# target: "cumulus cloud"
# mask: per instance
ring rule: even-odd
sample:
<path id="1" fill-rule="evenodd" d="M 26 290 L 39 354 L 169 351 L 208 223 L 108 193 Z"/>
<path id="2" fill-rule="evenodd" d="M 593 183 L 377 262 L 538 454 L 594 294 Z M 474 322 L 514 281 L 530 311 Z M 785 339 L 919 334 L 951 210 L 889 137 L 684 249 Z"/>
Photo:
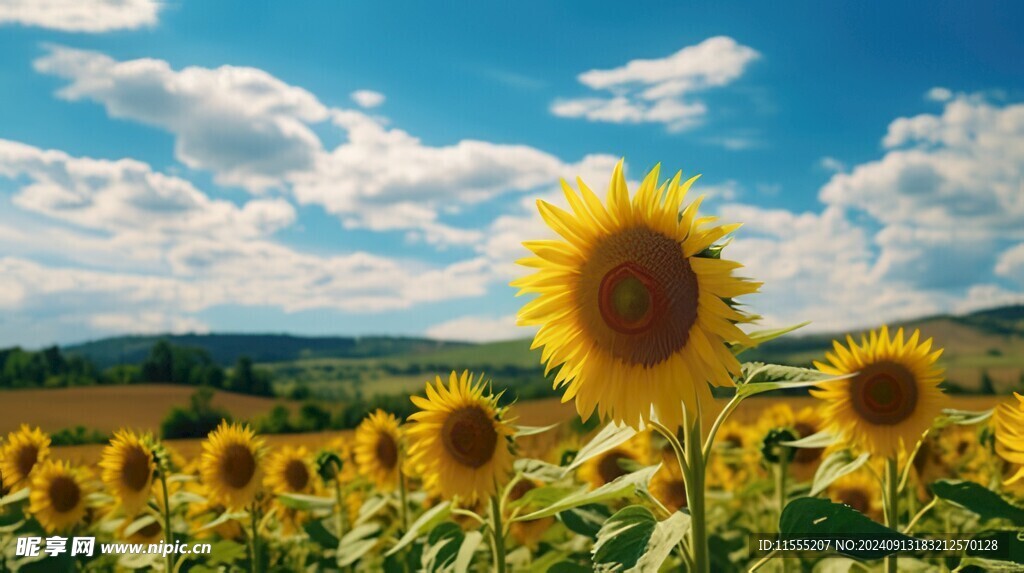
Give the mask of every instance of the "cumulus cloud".
<path id="1" fill-rule="evenodd" d="M 583 118 L 591 121 L 617 123 L 662 123 L 671 131 L 681 131 L 699 124 L 708 112 L 706 104 L 696 99 L 695 94 L 714 88 L 726 86 L 739 78 L 751 63 L 760 57 L 757 51 L 726 36 L 715 36 L 663 58 L 633 60 L 620 67 L 602 70 L 598 69 L 587 71 L 578 76 L 579 82 L 595 91 L 608 92 L 604 95 L 555 100 L 551 107 L 552 113 L 560 117 Z"/>
<path id="2" fill-rule="evenodd" d="M 311 168 L 322 145 L 309 125 L 327 120 L 328 109 L 306 90 L 289 85 L 262 70 L 248 67 L 224 66 L 214 69 L 190 66 L 176 71 L 165 61 L 148 58 L 119 62 L 101 53 L 51 46 L 47 55 L 35 61 L 37 71 L 66 78 L 70 82 L 57 93 L 70 101 L 89 100 L 102 104 L 112 117 L 130 119 L 165 129 L 175 135 L 175 154 L 188 167 L 213 171 L 219 184 L 242 186 L 256 192 L 281 184 L 287 174 Z"/>
<path id="3" fill-rule="evenodd" d="M 487 342 L 529 337 L 531 333 L 531 329 L 516 326 L 515 315 L 489 316 L 478 316 L 472 315 L 457 318 L 434 325 L 425 331 L 426 336 L 434 339 L 443 340 L 477 342 Z"/>
<path id="4" fill-rule="evenodd" d="M 102 33 L 114 30 L 133 29 L 156 25 L 160 4 L 155 0 L 4 0 L 0 5 L 0 24 L 6 23 L 53 29 L 68 32 Z"/>
<path id="5" fill-rule="evenodd" d="M 370 90 L 358 90 L 351 93 L 350 95 L 351 99 L 358 105 L 363 108 L 372 108 L 377 107 L 383 104 L 385 100 L 384 94 Z"/>

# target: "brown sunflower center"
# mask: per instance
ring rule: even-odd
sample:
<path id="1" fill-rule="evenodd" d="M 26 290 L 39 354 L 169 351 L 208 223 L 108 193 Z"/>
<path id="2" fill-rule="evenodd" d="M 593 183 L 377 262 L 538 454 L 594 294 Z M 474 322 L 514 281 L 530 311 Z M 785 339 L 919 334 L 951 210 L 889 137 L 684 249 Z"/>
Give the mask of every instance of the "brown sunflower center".
<path id="1" fill-rule="evenodd" d="M 686 487 L 683 479 L 674 479 L 666 484 L 665 489 L 668 498 L 666 501 L 667 505 L 678 508 L 687 507 Z"/>
<path id="2" fill-rule="evenodd" d="M 376 456 L 378 461 L 382 467 L 388 470 L 392 469 L 396 466 L 398 459 L 398 447 L 393 437 L 389 434 L 385 433 L 381 433 L 376 444 Z"/>
<path id="3" fill-rule="evenodd" d="M 484 410 L 476 406 L 469 406 L 451 412 L 446 419 L 442 428 L 442 441 L 447 452 L 460 464 L 473 468 L 481 467 L 490 461 L 494 455 L 497 443 L 499 437 L 492 420 Z"/>
<path id="4" fill-rule="evenodd" d="M 598 473 L 604 483 L 609 483 L 629 472 L 621 466 L 620 461 L 633 461 L 633 457 L 621 452 L 612 452 L 603 457 L 597 467 Z"/>
<path id="5" fill-rule="evenodd" d="M 614 356 L 631 365 L 651 366 L 660 363 L 684 347 L 697 317 L 698 287 L 696 276 L 677 241 L 647 227 L 635 227 L 608 236 L 597 243 L 580 273 L 577 301 L 582 309 L 582 323 L 589 335 Z"/>
<path id="6" fill-rule="evenodd" d="M 251 450 L 243 444 L 232 444 L 226 447 L 221 458 L 221 472 L 224 480 L 229 487 L 236 489 L 242 489 L 248 485 L 256 473 L 256 460 Z"/>
<path id="7" fill-rule="evenodd" d="M 288 462 L 284 470 L 284 479 L 289 489 L 296 492 L 305 490 L 310 480 L 310 475 L 306 465 L 302 460 L 294 459 Z"/>
<path id="8" fill-rule="evenodd" d="M 159 521 L 153 521 L 137 531 L 137 535 L 147 539 L 155 537 L 162 532 L 162 527 Z"/>
<path id="9" fill-rule="evenodd" d="M 149 455 L 142 447 L 137 446 L 133 446 L 124 452 L 122 463 L 122 483 L 130 490 L 136 492 L 141 492 L 148 486 L 152 472 L 151 459 Z"/>
<path id="10" fill-rule="evenodd" d="M 842 503 L 844 503 L 860 513 L 865 514 L 868 512 L 870 505 L 869 497 L 861 489 L 850 489 L 840 492 L 839 498 Z"/>
<path id="11" fill-rule="evenodd" d="M 918 392 L 913 374 L 903 365 L 892 362 L 879 362 L 865 367 L 850 383 L 850 391 L 853 407 L 860 417 L 872 424 L 881 425 L 893 425 L 898 424 L 912 415 L 917 404 Z"/>
<path id="12" fill-rule="evenodd" d="M 793 460 L 794 463 L 805 464 L 809 464 L 819 460 L 825 448 L 795 448 L 796 450 Z M 793 425 L 800 438 L 805 438 L 817 433 L 818 429 L 811 424 L 804 422 L 797 422 Z"/>
<path id="13" fill-rule="evenodd" d="M 33 444 L 26 444 L 18 450 L 15 459 L 15 464 L 20 475 L 23 476 L 28 476 L 31 471 L 38 460 L 39 450 L 37 446 Z"/>
<path id="14" fill-rule="evenodd" d="M 74 479 L 69 476 L 60 475 L 52 479 L 49 485 L 48 494 L 51 505 L 56 512 L 61 513 L 66 513 L 77 507 L 81 498 L 81 491 Z"/>
<path id="15" fill-rule="evenodd" d="M 514 501 L 520 499 L 530 491 L 537 487 L 531 482 L 525 479 L 521 479 L 515 483 L 509 493 L 509 500 Z"/>

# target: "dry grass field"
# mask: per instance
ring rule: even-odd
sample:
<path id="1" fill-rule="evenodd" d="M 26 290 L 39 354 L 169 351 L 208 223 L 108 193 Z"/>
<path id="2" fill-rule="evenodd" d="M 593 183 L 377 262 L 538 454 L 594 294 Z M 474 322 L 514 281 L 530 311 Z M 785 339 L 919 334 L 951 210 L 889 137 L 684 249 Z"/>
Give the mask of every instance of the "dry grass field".
<path id="1" fill-rule="evenodd" d="M 78 425 L 109 432 L 124 426 L 142 430 L 158 431 L 160 422 L 172 406 L 186 406 L 192 393 L 192 388 L 166 385 L 141 385 L 137 386 L 94 387 L 47 390 L 13 391 L 0 394 L 0 432 L 6 433 L 25 423 L 36 425 L 49 432 Z M 525 402 L 514 406 L 513 413 L 519 424 L 541 426 L 569 420 L 576 414 L 572 404 L 562 404 L 557 398 Z M 249 420 L 265 414 L 278 403 L 295 405 L 287 401 L 218 392 L 213 401 L 214 405 L 228 410 L 236 419 Z M 815 399 L 808 397 L 767 398 L 747 399 L 734 414 L 734 419 L 750 423 L 769 405 L 785 400 L 794 410 L 815 405 Z M 304 445 L 314 449 L 348 432 L 329 432 L 265 436 L 267 443 Z M 93 463 L 99 459 L 100 445 L 56 447 L 57 456 L 76 462 Z M 967 410 L 985 410 L 1004 400 L 1014 400 L 1006 396 L 956 396 L 953 404 L 955 408 Z M 200 440 L 174 440 L 169 442 L 184 456 L 189 457 L 199 454 Z M 531 439 L 527 447 L 543 445 L 531 443 L 545 438 L 539 436 Z"/>

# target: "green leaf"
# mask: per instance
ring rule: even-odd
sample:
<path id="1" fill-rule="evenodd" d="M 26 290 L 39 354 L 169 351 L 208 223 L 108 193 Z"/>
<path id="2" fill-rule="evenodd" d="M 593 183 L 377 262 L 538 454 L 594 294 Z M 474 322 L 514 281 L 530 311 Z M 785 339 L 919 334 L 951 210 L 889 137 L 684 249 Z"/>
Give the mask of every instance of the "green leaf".
<path id="1" fill-rule="evenodd" d="M 9 494 L 0 498 L 0 507 L 27 500 L 29 497 L 29 489 L 26 487 Z"/>
<path id="2" fill-rule="evenodd" d="M 958 480 L 938 480 L 930 486 L 933 494 L 943 499 L 968 510 L 978 515 L 984 520 L 993 519 L 1006 519 L 1019 526 L 1024 526 L 1024 509 L 1013 505 L 996 493 L 974 482 Z"/>
<path id="3" fill-rule="evenodd" d="M 232 520 L 236 520 L 243 523 L 249 518 L 249 512 L 241 511 L 234 512 L 226 511 L 215 519 L 203 526 L 200 530 L 205 530 L 217 527 Z"/>
<path id="4" fill-rule="evenodd" d="M 547 426 L 515 426 L 515 437 L 517 438 L 535 435 L 543 433 L 553 429 L 561 425 L 561 421 Z"/>
<path id="5" fill-rule="evenodd" d="M 444 569 L 454 561 L 465 536 L 460 526 L 452 522 L 443 522 L 431 530 L 427 542 L 427 546 L 421 558 L 421 570 L 430 573 Z"/>
<path id="6" fill-rule="evenodd" d="M 563 561 L 553 564 L 547 571 L 547 573 L 592 573 L 593 568 L 568 561 Z"/>
<path id="7" fill-rule="evenodd" d="M 361 506 L 355 521 L 354 525 L 359 525 L 368 521 L 374 517 L 382 510 L 390 504 L 388 497 L 382 496 L 375 496 L 366 500 Z"/>
<path id="8" fill-rule="evenodd" d="M 579 489 L 576 493 L 565 497 L 559 501 L 541 510 L 523 516 L 519 516 L 513 521 L 527 521 L 555 515 L 566 510 L 588 504 L 603 503 L 608 501 L 632 496 L 638 489 L 642 490 L 646 489 L 654 473 L 660 468 L 660 464 L 654 466 L 650 466 L 639 471 L 624 475 L 592 491 L 587 491 L 586 487 Z"/>
<path id="9" fill-rule="evenodd" d="M 869 535 L 871 539 L 888 540 L 911 540 L 912 538 L 875 522 L 847 505 L 834 503 L 826 499 L 807 497 L 791 501 L 784 509 L 780 519 L 779 529 L 782 537 L 787 538 L 806 536 L 819 536 L 833 539 L 852 536 L 863 538 Z M 859 551 L 855 549 L 840 552 L 859 559 L 877 559 L 888 554 L 883 550 L 867 550 Z"/>
<path id="10" fill-rule="evenodd" d="M 798 368 L 774 365 L 762 365 L 763 371 L 753 370 L 751 374 L 753 379 L 771 379 L 771 381 L 741 383 L 737 388 L 737 395 L 741 398 L 745 398 L 766 392 L 781 389 L 804 388 L 841 380 L 852 377 L 856 373 L 835 377 L 829 377 L 817 372 L 817 379 L 811 374 L 817 371 Z M 776 376 L 782 376 L 781 382 L 772 378 Z M 793 377 L 787 380 L 786 376 Z M 802 376 L 808 378 L 801 380 Z"/>
<path id="11" fill-rule="evenodd" d="M 123 536 L 128 537 L 136 533 L 142 529 L 157 522 L 157 518 L 152 515 L 142 515 L 125 528 Z"/>
<path id="12" fill-rule="evenodd" d="M 686 534 L 689 529 L 690 519 L 686 513 L 677 512 L 662 522 L 658 522 L 650 510 L 643 506 L 633 505 L 620 510 L 609 518 L 599 531 L 596 542 L 592 551 L 594 563 L 616 570 L 633 571 L 657 571 L 668 556 L 672 549 Z"/>
<path id="13" fill-rule="evenodd" d="M 793 382 L 816 381 L 828 378 L 826 374 L 814 369 L 757 362 L 742 363 L 743 383 L 752 384 L 768 382 Z"/>
<path id="14" fill-rule="evenodd" d="M 563 467 L 534 459 L 524 458 L 516 460 L 514 467 L 515 471 L 527 478 L 549 483 L 560 479 L 565 476 Z"/>
<path id="15" fill-rule="evenodd" d="M 529 507 L 542 507 L 551 505 L 578 491 L 578 487 L 548 486 L 543 486 L 529 490 L 520 498 L 507 504 L 510 508 Z"/>
<path id="16" fill-rule="evenodd" d="M 338 565 L 344 567 L 353 564 L 373 549 L 379 542 L 377 536 L 381 528 L 379 524 L 369 523 L 355 527 L 341 538 L 337 549 Z"/>
<path id="17" fill-rule="evenodd" d="M 204 556 L 203 561 L 207 564 L 211 565 L 224 564 L 229 564 L 247 557 L 248 549 L 247 545 L 228 540 L 220 540 L 212 543 L 209 556 Z"/>
<path id="18" fill-rule="evenodd" d="M 982 411 L 971 411 L 952 409 L 943 409 L 942 414 L 936 423 L 940 426 L 944 426 L 952 424 L 959 425 L 974 425 L 984 422 L 992 416 L 994 409 Z"/>
<path id="19" fill-rule="evenodd" d="M 809 495 L 815 496 L 822 492 L 837 479 L 856 470 L 865 464 L 869 458 L 869 454 L 863 453 L 854 458 L 848 450 L 841 450 L 831 454 L 823 460 L 814 475 L 812 488 Z"/>
<path id="20" fill-rule="evenodd" d="M 563 471 L 563 475 L 567 475 L 587 461 L 624 443 L 638 433 L 631 427 L 610 422 L 591 440 L 579 451 L 571 464 Z"/>
<path id="21" fill-rule="evenodd" d="M 597 504 L 588 504 L 566 510 L 558 513 L 558 519 L 563 522 L 569 530 L 574 532 L 591 538 L 595 538 L 603 523 L 611 516 L 611 512 L 605 505 Z"/>
<path id="22" fill-rule="evenodd" d="M 303 528 L 312 540 L 321 546 L 327 549 L 336 549 L 339 544 L 339 539 L 325 527 L 322 520 L 315 520 L 304 523 Z"/>
<path id="23" fill-rule="evenodd" d="M 1006 530 L 996 530 L 994 531 L 986 531 L 979 533 L 972 538 L 976 540 L 992 540 L 996 543 L 1000 550 L 1001 561 L 1009 561 L 1017 564 L 1018 568 L 1024 564 L 1024 531 Z M 968 556 L 982 558 L 992 558 L 991 552 L 977 551 L 969 550 L 965 552 Z"/>
<path id="24" fill-rule="evenodd" d="M 828 447 L 836 442 L 837 436 L 827 431 L 823 431 L 797 440 L 780 442 L 783 446 L 798 448 L 819 449 Z"/>
<path id="25" fill-rule="evenodd" d="M 465 534 L 465 535 L 456 557 L 453 567 L 455 573 L 466 573 L 471 565 L 476 551 L 483 539 L 483 535 L 478 531 L 471 531 Z"/>
<path id="26" fill-rule="evenodd" d="M 334 508 L 335 504 L 335 499 L 331 497 L 324 497 L 301 494 L 287 493 L 278 495 L 278 500 L 286 507 L 299 510 L 307 511 L 315 509 L 321 509 Z"/>
<path id="27" fill-rule="evenodd" d="M 810 322 L 804 322 L 790 326 L 781 328 L 757 331 L 749 333 L 748 336 L 754 343 L 751 347 L 737 343 L 733 343 L 730 348 L 733 354 L 737 355 L 747 350 L 769 341 L 777 338 L 810 324 Z"/>
<path id="28" fill-rule="evenodd" d="M 450 501 L 445 501 L 432 507 L 421 515 L 410 527 L 397 544 L 386 552 L 384 556 L 391 556 L 410 544 L 419 536 L 431 530 L 443 521 L 447 520 L 451 513 Z"/>

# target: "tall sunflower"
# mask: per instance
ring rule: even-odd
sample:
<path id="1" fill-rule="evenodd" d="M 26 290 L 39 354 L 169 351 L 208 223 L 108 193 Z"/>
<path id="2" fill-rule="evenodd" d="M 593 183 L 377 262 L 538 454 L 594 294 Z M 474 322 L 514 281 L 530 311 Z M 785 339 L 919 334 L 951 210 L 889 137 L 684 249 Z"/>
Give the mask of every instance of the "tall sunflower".
<path id="1" fill-rule="evenodd" d="M 29 503 L 29 511 L 49 533 L 66 531 L 83 520 L 86 514 L 86 497 L 89 492 L 83 469 L 72 467 L 65 461 L 44 461 L 32 473 L 30 484 Z"/>
<path id="2" fill-rule="evenodd" d="M 5 487 L 11 490 L 18 489 L 29 485 L 29 478 L 34 468 L 49 457 L 51 440 L 49 436 L 42 432 L 40 428 L 31 428 L 26 424 L 22 424 L 18 431 L 10 433 L 0 452 L 0 476 Z"/>
<path id="3" fill-rule="evenodd" d="M 229 424 L 224 420 L 219 427 L 210 434 L 204 443 L 200 463 L 200 474 L 209 494 L 212 503 L 220 504 L 231 510 L 243 509 L 254 501 L 262 479 L 262 459 L 263 441 L 257 437 L 251 428 L 238 424 Z"/>
<path id="4" fill-rule="evenodd" d="M 824 373 L 836 376 L 857 373 L 853 378 L 825 384 L 811 393 L 826 402 L 823 414 L 846 438 L 850 443 L 871 454 L 894 458 L 901 447 L 912 449 L 924 431 L 928 429 L 945 404 L 946 398 L 939 386 L 944 371 L 934 366 L 943 349 L 932 352 L 932 338 L 920 343 L 920 332 L 916 330 L 907 340 L 901 327 L 892 338 L 886 326 L 862 338 L 859 345 L 848 335 L 846 348 L 837 341 L 833 341 L 834 351 L 825 353 L 830 365 L 816 361 L 815 366 Z"/>
<path id="5" fill-rule="evenodd" d="M 266 469 L 264 482 L 267 489 L 276 494 L 297 493 L 311 493 L 315 486 L 315 473 L 309 452 L 305 447 L 285 446 L 269 455 L 266 462 Z"/>
<path id="6" fill-rule="evenodd" d="M 360 423 L 355 433 L 354 455 L 359 472 L 369 478 L 381 491 L 392 491 L 397 487 L 402 463 L 399 422 L 394 415 L 378 409 Z"/>
<path id="7" fill-rule="evenodd" d="M 438 492 L 448 500 L 457 495 L 471 502 L 492 495 L 500 484 L 506 481 L 511 472 L 514 459 L 514 428 L 506 419 L 506 409 L 498 406 L 496 397 L 490 394 L 482 377 L 476 378 L 466 370 L 460 375 L 452 371 L 447 388 L 439 375 L 434 384 L 426 383 L 426 398 L 411 396 L 412 401 L 420 410 L 410 416 L 410 423 L 406 432 L 409 442 L 410 462 L 422 476 L 426 490 Z"/>
<path id="8" fill-rule="evenodd" d="M 662 422 L 674 428 L 682 423 L 684 409 L 691 413 L 715 408 L 707 382 L 719 386 L 733 386 L 731 375 L 739 375 L 741 366 L 726 344 L 734 342 L 752 343 L 736 325 L 755 319 L 735 306 L 734 298 L 757 291 L 760 284 L 733 276 L 739 264 L 721 258 L 715 243 L 736 229 L 739 225 L 715 225 L 713 217 L 696 217 L 702 196 L 679 211 L 696 176 L 681 184 L 679 172 L 670 182 L 658 185 L 659 166 L 649 172 L 631 201 L 621 160 L 614 169 L 606 205 L 579 179 L 580 195 L 563 181 L 562 185 L 571 213 L 539 200 L 540 215 L 563 239 L 524 242 L 536 256 L 518 262 L 537 271 L 512 283 L 522 294 L 538 294 L 518 312 L 519 325 L 540 325 L 532 348 L 543 347 L 542 360 L 549 371 L 561 365 L 555 379 L 556 387 L 565 386 L 564 400 L 574 399 L 580 416 L 586 419 L 596 410 L 599 416 L 638 427 L 655 413 Z"/>
<path id="9" fill-rule="evenodd" d="M 102 480 L 128 516 L 135 516 L 146 504 L 152 491 L 153 477 L 156 466 L 152 450 L 146 441 L 127 429 L 116 432 L 110 444 L 104 448 L 100 463 Z"/>

